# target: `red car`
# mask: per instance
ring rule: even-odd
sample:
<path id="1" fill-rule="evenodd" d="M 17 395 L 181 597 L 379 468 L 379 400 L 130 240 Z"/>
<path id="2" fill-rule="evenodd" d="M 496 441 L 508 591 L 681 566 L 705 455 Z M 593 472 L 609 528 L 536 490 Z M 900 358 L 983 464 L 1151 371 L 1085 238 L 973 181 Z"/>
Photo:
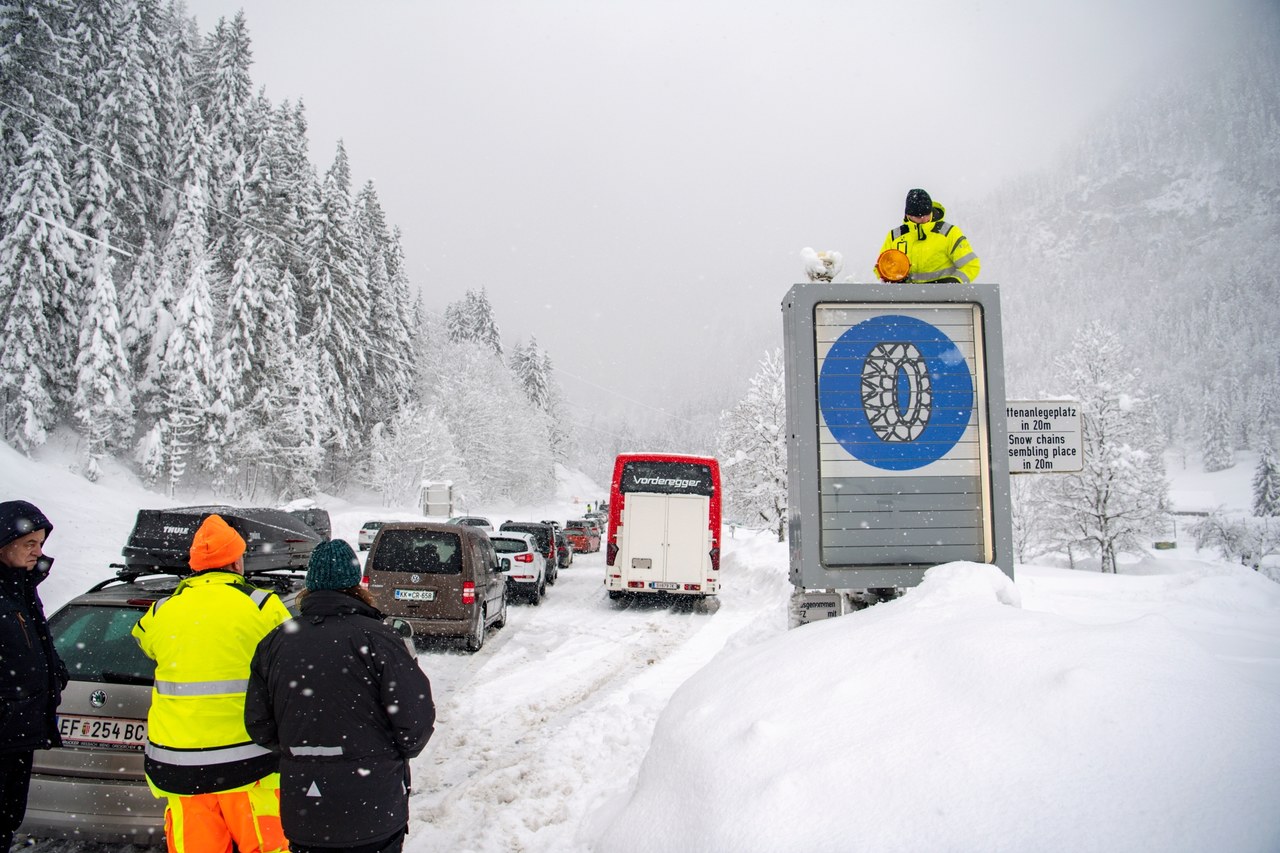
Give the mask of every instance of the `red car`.
<path id="1" fill-rule="evenodd" d="M 585 520 L 571 520 L 566 522 L 563 532 L 575 551 L 587 553 L 599 551 L 601 547 L 601 538 L 599 530 Z"/>

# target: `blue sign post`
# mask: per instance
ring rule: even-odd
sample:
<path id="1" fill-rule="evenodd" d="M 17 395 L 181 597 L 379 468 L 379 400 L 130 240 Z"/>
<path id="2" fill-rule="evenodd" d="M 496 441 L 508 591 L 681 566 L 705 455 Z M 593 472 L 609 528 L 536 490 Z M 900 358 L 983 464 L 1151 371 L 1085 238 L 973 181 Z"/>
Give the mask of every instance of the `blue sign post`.
<path id="1" fill-rule="evenodd" d="M 802 590 L 855 590 L 912 586 L 934 565 L 957 560 L 994 563 L 1012 577 L 1011 535 L 998 291 L 995 285 L 860 285 L 817 283 L 793 286 L 784 301 L 788 403 L 791 579 Z"/>

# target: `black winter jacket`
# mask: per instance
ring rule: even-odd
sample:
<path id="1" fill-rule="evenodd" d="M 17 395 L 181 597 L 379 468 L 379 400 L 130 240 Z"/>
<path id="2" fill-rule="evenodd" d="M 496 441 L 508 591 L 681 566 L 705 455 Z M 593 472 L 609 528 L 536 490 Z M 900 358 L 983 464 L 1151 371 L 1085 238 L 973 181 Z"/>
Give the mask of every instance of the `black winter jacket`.
<path id="1" fill-rule="evenodd" d="M 51 642 L 43 606 L 35 588 L 47 577 L 48 570 L 40 567 L 30 570 L 0 564 L 0 753 L 45 749 L 61 745 L 56 722 L 56 710 L 68 678 L 67 670 Z"/>
<path id="2" fill-rule="evenodd" d="M 281 752 L 281 814 L 285 836 L 301 845 L 344 847 L 380 840 L 405 827 L 408 821 L 409 761 L 423 750 L 433 732 L 435 713 L 429 681 L 399 636 L 381 622 L 381 613 L 343 592 L 322 590 L 309 593 L 302 602 L 301 616 L 276 628 L 261 641 L 253 658 L 245 707 L 245 725 L 253 741 Z"/>

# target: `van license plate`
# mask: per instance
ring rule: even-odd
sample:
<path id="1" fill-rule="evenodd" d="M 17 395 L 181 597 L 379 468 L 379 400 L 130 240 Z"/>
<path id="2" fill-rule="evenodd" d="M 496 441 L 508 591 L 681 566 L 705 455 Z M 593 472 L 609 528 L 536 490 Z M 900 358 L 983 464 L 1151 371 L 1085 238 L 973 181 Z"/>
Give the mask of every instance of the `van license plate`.
<path id="1" fill-rule="evenodd" d="M 435 596 L 435 592 L 430 590 L 420 590 L 394 589 L 394 598 L 397 600 L 420 601 L 433 601 Z"/>
<path id="2" fill-rule="evenodd" d="M 670 590 L 679 590 L 681 586 L 677 583 L 669 582 L 651 582 L 650 587 L 655 589 Z"/>
<path id="3" fill-rule="evenodd" d="M 138 720 L 62 715 L 57 716 L 59 732 L 65 744 L 71 746 L 95 746 L 116 749 L 142 749 L 146 741 L 146 720 Z"/>

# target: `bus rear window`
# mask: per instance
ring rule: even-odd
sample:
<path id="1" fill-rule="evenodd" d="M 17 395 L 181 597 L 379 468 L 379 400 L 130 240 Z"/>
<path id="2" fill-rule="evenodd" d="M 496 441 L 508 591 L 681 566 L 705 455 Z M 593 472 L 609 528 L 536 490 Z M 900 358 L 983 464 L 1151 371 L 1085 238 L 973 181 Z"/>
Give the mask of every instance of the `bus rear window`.
<path id="1" fill-rule="evenodd" d="M 714 492 L 712 474 L 709 466 L 704 464 L 676 462 L 637 461 L 624 463 L 619 489 L 622 493 L 642 492 L 672 494 L 686 494 L 712 496 Z"/>

